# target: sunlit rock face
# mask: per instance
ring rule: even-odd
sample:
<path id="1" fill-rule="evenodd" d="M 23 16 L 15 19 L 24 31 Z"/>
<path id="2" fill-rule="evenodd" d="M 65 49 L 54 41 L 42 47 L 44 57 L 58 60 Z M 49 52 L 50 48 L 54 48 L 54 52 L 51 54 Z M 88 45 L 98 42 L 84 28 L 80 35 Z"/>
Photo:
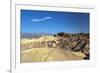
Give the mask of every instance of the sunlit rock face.
<path id="1" fill-rule="evenodd" d="M 76 60 L 89 59 L 90 53 L 89 38 L 89 34 L 87 33 L 78 33 L 74 34 L 64 33 L 57 33 L 59 34 L 51 35 L 43 35 L 37 38 L 35 37 L 34 39 L 34 37 L 30 39 L 31 38 L 22 38 L 21 40 L 21 44 L 22 58 L 21 58 L 23 62 L 28 62 L 26 61 L 32 62 L 36 60 L 36 61 L 47 61 L 51 60 L 49 61 L 64 60 Z M 53 56 L 51 56 L 49 56 L 47 60 L 46 58 L 44 57 L 50 53 L 48 52 L 52 52 L 53 54 L 54 55 L 50 54 L 51 55 Z M 62 57 L 57 57 L 57 60 L 54 56 L 60 56 Z M 35 58 L 32 57 L 34 57 L 34 56 L 35 54 Z M 34 60 L 32 59 L 36 59 Z M 41 59 L 38 59 L 39 58 Z"/>

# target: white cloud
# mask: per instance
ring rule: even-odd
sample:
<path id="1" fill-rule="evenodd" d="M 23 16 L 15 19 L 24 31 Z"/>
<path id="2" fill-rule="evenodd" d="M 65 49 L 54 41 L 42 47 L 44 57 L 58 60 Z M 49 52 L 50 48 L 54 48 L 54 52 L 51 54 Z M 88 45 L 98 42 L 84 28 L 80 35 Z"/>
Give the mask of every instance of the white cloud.
<path id="1" fill-rule="evenodd" d="M 51 17 L 44 17 L 40 19 L 31 19 L 32 22 L 38 22 L 45 21 L 53 18 Z"/>

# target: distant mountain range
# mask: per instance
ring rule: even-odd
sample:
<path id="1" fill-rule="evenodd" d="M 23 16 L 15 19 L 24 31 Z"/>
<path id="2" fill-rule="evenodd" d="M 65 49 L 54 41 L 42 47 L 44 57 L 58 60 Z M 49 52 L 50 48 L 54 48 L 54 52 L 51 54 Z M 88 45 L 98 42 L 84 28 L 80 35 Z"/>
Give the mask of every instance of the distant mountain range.
<path id="1" fill-rule="evenodd" d="M 38 33 L 31 33 L 25 32 L 21 32 L 21 38 L 38 38 L 44 35 L 54 35 L 51 33 L 42 33 L 44 32 Z"/>

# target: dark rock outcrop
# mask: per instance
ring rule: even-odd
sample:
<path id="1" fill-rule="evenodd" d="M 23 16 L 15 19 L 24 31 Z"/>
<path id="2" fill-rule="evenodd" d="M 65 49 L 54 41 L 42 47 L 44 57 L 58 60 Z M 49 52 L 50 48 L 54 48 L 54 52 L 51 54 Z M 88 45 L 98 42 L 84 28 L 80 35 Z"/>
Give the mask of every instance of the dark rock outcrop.
<path id="1" fill-rule="evenodd" d="M 89 33 L 78 33 L 74 34 L 62 33 L 63 32 L 59 33 L 56 37 L 58 36 L 59 38 L 59 42 L 57 47 L 61 48 L 62 49 L 73 51 L 78 51 L 83 53 L 87 56 L 83 59 L 89 59 L 90 54 L 90 50 L 89 43 L 90 42 L 89 39 Z M 66 35 L 68 36 L 65 36 Z"/>

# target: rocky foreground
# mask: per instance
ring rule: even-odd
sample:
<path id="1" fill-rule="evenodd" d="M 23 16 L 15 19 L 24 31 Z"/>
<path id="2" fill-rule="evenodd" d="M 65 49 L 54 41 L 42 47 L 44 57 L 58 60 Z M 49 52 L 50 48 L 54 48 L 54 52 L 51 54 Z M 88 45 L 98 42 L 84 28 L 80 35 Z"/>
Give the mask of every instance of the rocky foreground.
<path id="1" fill-rule="evenodd" d="M 33 38 L 31 39 L 25 38 L 21 40 L 21 62 L 38 62 L 53 61 L 60 61 L 75 60 L 84 60 L 89 59 L 90 52 L 89 41 L 89 34 L 87 33 L 81 33 L 71 34 L 65 33 L 61 32 L 63 33 L 59 33 L 55 35 L 50 36 L 49 34 L 49 36 L 45 35 L 47 36 L 42 36 L 38 38 Z"/>

